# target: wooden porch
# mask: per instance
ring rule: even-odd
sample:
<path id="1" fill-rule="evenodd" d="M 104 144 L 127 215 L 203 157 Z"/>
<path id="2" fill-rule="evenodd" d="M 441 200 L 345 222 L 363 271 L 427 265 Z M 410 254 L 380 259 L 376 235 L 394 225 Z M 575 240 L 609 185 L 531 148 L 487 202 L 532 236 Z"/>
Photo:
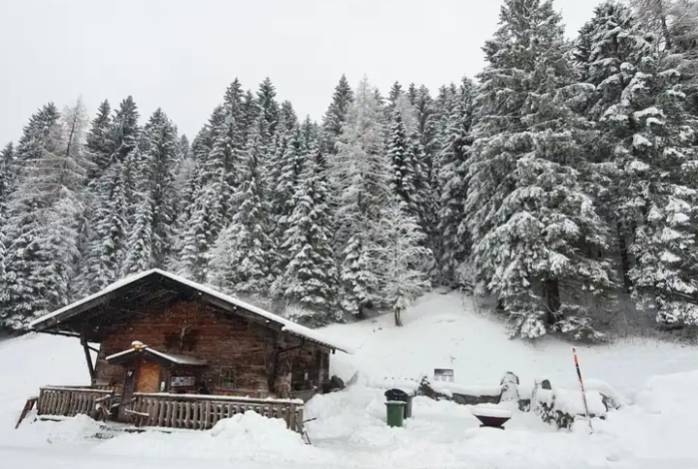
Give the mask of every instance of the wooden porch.
<path id="1" fill-rule="evenodd" d="M 292 399 L 258 399 L 242 397 L 192 394 L 144 393 L 135 392 L 128 403 L 121 402 L 121 396 L 113 388 L 85 386 L 48 386 L 41 388 L 37 404 L 37 412 L 39 416 L 50 416 L 71 417 L 79 414 L 83 414 L 100 421 L 117 420 L 119 415 L 125 416 L 121 421 L 138 426 L 149 426 L 203 430 L 211 428 L 219 421 L 250 410 L 266 417 L 283 419 L 290 430 L 303 434 L 303 401 Z M 122 412 L 117 411 L 120 406 L 124 406 Z"/>

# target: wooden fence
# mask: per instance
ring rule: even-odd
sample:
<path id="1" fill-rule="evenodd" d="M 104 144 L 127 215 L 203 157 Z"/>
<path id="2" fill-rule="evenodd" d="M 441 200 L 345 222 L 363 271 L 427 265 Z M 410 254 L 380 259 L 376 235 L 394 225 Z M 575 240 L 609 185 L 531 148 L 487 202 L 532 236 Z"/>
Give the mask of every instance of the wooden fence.
<path id="1" fill-rule="evenodd" d="M 253 411 L 265 417 L 283 419 L 286 423 L 288 428 L 299 433 L 303 433 L 303 402 L 298 400 L 270 400 L 223 396 L 150 393 L 134 393 L 134 398 L 130 408 L 127 412 L 131 417 L 136 425 L 194 429 L 208 429 L 214 426 L 219 420 L 231 417 L 236 414 L 248 411 Z"/>
<path id="2" fill-rule="evenodd" d="M 55 386 L 41 387 L 37 405 L 37 414 L 42 415 L 65 416 L 74 416 L 80 414 L 85 414 L 96 420 L 105 420 L 108 416 L 106 409 L 110 408 L 114 394 L 112 390 L 93 389 L 68 386 L 61 387 Z"/>

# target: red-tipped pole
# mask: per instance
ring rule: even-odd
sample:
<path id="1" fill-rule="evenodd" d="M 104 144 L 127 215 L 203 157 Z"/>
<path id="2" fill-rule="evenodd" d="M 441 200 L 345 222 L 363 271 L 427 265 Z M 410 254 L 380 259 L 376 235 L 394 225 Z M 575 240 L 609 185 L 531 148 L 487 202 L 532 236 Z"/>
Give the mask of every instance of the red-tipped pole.
<path id="1" fill-rule="evenodd" d="M 583 380 L 580 369 L 577 354 L 576 347 L 572 347 L 575 365 L 580 385 L 581 389 L 584 406 L 588 423 L 591 431 L 593 432 L 593 430 L 586 397 Z"/>

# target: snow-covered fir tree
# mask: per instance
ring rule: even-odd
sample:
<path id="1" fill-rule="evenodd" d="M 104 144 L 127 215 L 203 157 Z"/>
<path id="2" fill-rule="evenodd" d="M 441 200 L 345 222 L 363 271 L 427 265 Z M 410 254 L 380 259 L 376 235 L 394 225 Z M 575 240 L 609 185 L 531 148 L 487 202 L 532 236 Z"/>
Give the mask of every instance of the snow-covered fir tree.
<path id="1" fill-rule="evenodd" d="M 385 132 L 382 115 L 383 110 L 376 98 L 375 90 L 365 77 L 356 88 L 354 100 L 349 109 L 345 126 L 338 143 L 338 152 L 331 162 L 331 180 L 336 191 L 335 234 L 335 249 L 341 260 L 340 276 L 344 291 L 342 305 L 349 313 L 361 316 L 380 303 L 377 260 L 371 255 L 371 250 L 378 242 L 377 224 L 390 195 L 390 165 L 385 155 Z"/>
<path id="2" fill-rule="evenodd" d="M 28 123 L 24 128 L 23 133 L 18 142 L 15 152 L 15 158 L 17 165 L 17 173 L 21 175 L 27 162 L 39 160 L 44 154 L 44 148 L 49 135 L 54 129 L 60 115 L 56 106 L 52 103 L 48 103 L 31 116 Z"/>
<path id="3" fill-rule="evenodd" d="M 394 111 L 388 145 L 388 156 L 391 166 L 391 191 L 404 203 L 406 208 L 412 216 L 417 216 L 420 208 L 413 198 L 418 195 L 415 185 L 417 176 L 416 172 L 415 163 L 416 156 L 413 153 L 413 149 L 407 135 L 407 131 L 402 116 L 402 112 L 398 109 Z"/>
<path id="4" fill-rule="evenodd" d="M 6 214 L 6 206 L 14 186 L 15 172 L 15 167 L 14 148 L 12 143 L 8 143 L 0 153 L 0 217 Z"/>
<path id="5" fill-rule="evenodd" d="M 596 87 L 586 115 L 597 124 L 598 135 L 588 154 L 587 161 L 589 165 L 586 175 L 587 192 L 594 197 L 599 211 L 612 226 L 615 238 L 613 243 L 620 259 L 620 269 L 625 290 L 630 292 L 632 288 L 630 277 L 632 258 L 628 248 L 632 244 L 635 221 L 632 213 L 619 209 L 617 200 L 628 196 L 625 192 L 625 185 L 621 183 L 624 178 L 615 153 L 619 140 L 615 130 L 616 125 L 614 109 L 621 103 L 623 92 L 636 74 L 638 60 L 650 50 L 650 45 L 628 7 L 616 1 L 608 1 L 595 8 L 594 16 L 582 29 L 575 45 L 575 57 L 584 81 Z"/>
<path id="6" fill-rule="evenodd" d="M 154 239 L 153 227 L 154 223 L 154 200 L 150 197 L 144 197 L 138 206 L 130 233 L 128 236 L 128 250 L 121 268 L 121 274 L 123 278 L 132 275 L 154 268 L 156 264 L 156 260 L 153 250 L 155 244 Z"/>
<path id="7" fill-rule="evenodd" d="M 264 133 L 267 139 L 271 138 L 274 134 L 280 117 L 280 110 L 278 102 L 276 100 L 276 89 L 268 76 L 260 85 L 259 89 L 257 92 L 256 101 L 259 112 L 263 118 L 266 129 Z M 269 142 L 265 142 L 265 145 L 269 145 Z"/>
<path id="8" fill-rule="evenodd" d="M 123 162 L 129 153 L 133 151 L 137 144 L 140 130 L 138 126 L 139 113 L 133 97 L 129 96 L 120 103 L 120 107 L 116 111 L 109 129 L 109 135 L 110 145 L 114 154 L 111 160 Z"/>
<path id="9" fill-rule="evenodd" d="M 243 101 L 243 91 L 240 83 L 237 79 L 227 88 L 222 109 L 221 122 L 214 125 L 213 133 L 214 137 L 211 152 L 206 161 L 206 184 L 217 184 L 216 188 L 206 187 L 210 197 L 216 195 L 219 199 L 214 202 L 221 212 L 221 222 L 227 224 L 232 218 L 235 208 L 231 203 L 233 194 L 238 184 L 238 172 L 245 146 L 242 109 Z"/>
<path id="10" fill-rule="evenodd" d="M 212 250 L 209 275 L 209 282 L 227 292 L 245 296 L 258 297 L 267 293 L 271 282 L 270 276 L 269 253 L 269 206 L 264 196 L 265 192 L 262 175 L 263 163 L 268 150 L 264 143 L 269 139 L 265 134 L 268 128 L 264 115 L 260 114 L 249 134 L 246 151 L 241 169 L 241 182 L 234 196 L 238 209 L 231 222 L 219 235 Z"/>
<path id="11" fill-rule="evenodd" d="M 173 247 L 175 253 L 170 261 L 170 268 L 180 275 L 199 281 L 206 279 L 210 250 L 219 233 L 226 225 L 226 215 L 232 216 L 233 209 L 232 196 L 229 196 L 224 206 L 223 195 L 232 192 L 233 188 L 229 185 L 230 179 L 226 179 L 225 160 L 221 157 L 224 153 L 212 151 L 219 131 L 225 131 L 225 110 L 223 106 L 218 106 L 214 110 L 204 128 L 198 133 L 191 146 L 191 153 L 193 161 L 193 167 L 180 195 L 180 211 L 177 218 L 177 236 Z"/>
<path id="12" fill-rule="evenodd" d="M 294 196 L 298 189 L 301 175 L 307 156 L 307 150 L 300 127 L 296 125 L 288 135 L 282 136 L 286 143 L 278 149 L 280 154 L 274 159 L 274 169 L 269 171 L 275 178 L 271 181 L 272 187 L 268 187 L 271 205 L 273 230 L 272 241 L 275 247 L 272 254 L 273 272 L 277 274 L 284 270 L 290 259 L 291 252 L 284 248 L 286 235 L 291 215 L 294 209 Z"/>
<path id="13" fill-rule="evenodd" d="M 114 152 L 113 141 L 110 137 L 111 119 L 111 108 L 109 103 L 106 99 L 100 105 L 96 116 L 92 121 L 91 127 L 86 139 L 86 146 L 91 155 L 92 162 L 96 165 L 97 169 L 100 173 L 107 169 L 111 162 L 112 154 Z"/>
<path id="14" fill-rule="evenodd" d="M 470 253 L 470 236 L 465 221 L 466 215 L 466 202 L 468 191 L 467 179 L 468 163 L 472 141 L 470 133 L 473 122 L 473 99 L 476 85 L 470 79 L 464 79 L 456 103 L 444 126 L 441 151 L 439 155 L 439 190 L 438 230 L 440 243 L 437 250 L 440 272 L 439 281 L 445 285 L 469 284 L 466 262 Z"/>
<path id="15" fill-rule="evenodd" d="M 328 154 L 332 154 L 336 153 L 336 143 L 342 132 L 344 124 L 346 121 L 348 109 L 354 98 L 353 92 L 345 75 L 342 75 L 339 82 L 334 91 L 331 103 L 322 121 L 323 137 L 323 149 Z"/>
<path id="16" fill-rule="evenodd" d="M 293 197 L 293 209 L 289 217 L 283 243 L 281 247 L 288 255 L 288 261 L 272 289 L 280 291 L 282 297 L 289 304 L 292 318 L 307 324 L 317 325 L 335 321 L 341 318 L 335 310 L 338 292 L 338 275 L 332 243 L 332 215 L 329 208 L 330 189 L 327 180 L 325 157 L 316 143 L 308 151 L 308 161 L 303 170 L 300 183 Z"/>
<path id="17" fill-rule="evenodd" d="M 399 197 L 394 196 L 384 210 L 379 225 L 379 233 L 383 239 L 375 247 L 375 257 L 379 260 L 381 267 L 378 277 L 385 300 L 386 305 L 394 315 L 395 326 L 403 327 L 402 314 L 414 301 L 431 287 L 425 268 L 431 260 L 432 252 L 423 245 L 425 236 L 415 217 L 409 214 L 409 208 Z"/>
<path id="18" fill-rule="evenodd" d="M 621 104 L 609 110 L 616 134 L 621 140 L 616 149 L 616 156 L 623 178 L 624 190 L 617 202 L 619 210 L 631 216 L 634 221 L 633 242 L 630 249 L 635 261 L 630 273 L 634 294 L 640 305 L 653 307 L 657 312 L 657 320 L 664 324 L 698 324 L 698 306 L 693 298 L 698 286 L 695 280 L 695 269 L 698 259 L 698 248 L 695 243 L 694 212 L 698 197 L 695 186 L 698 164 L 694 147 L 695 131 L 685 119 L 686 95 L 678 89 L 681 75 L 675 69 L 663 69 L 661 58 L 654 53 L 640 58 L 636 75 L 623 92 Z"/>
<path id="19" fill-rule="evenodd" d="M 82 210 L 82 198 L 79 192 L 91 166 L 84 151 L 84 142 L 87 120 L 82 102 L 78 101 L 74 106 L 65 109 L 48 131 L 43 124 L 25 127 L 25 132 L 34 133 L 34 138 L 24 134 L 22 141 L 26 151 L 25 156 L 41 154 L 38 158 L 25 159 L 20 183 L 10 199 L 7 222 L 2 228 L 5 244 L 5 275 L 2 280 L 1 319 L 4 326 L 19 330 L 33 317 L 64 305 L 71 298 L 71 286 L 78 253 L 78 237 L 77 216 Z"/>
<path id="20" fill-rule="evenodd" d="M 473 238 L 473 261 L 477 280 L 498 299 L 500 309 L 511 318 L 512 334 L 528 338 L 536 338 L 553 329 L 581 338 L 599 338 L 588 319 L 593 303 L 586 297 L 604 292 L 611 285 L 609 264 L 594 254 L 607 248 L 605 227 L 590 197 L 584 193 L 576 163 L 583 157 L 583 142 L 590 137 L 588 121 L 576 111 L 578 103 L 591 88 L 575 83 L 560 16 L 553 8 L 551 1 L 531 0 L 505 0 L 500 16 L 500 28 L 484 48 L 488 64 L 480 76 L 481 86 L 476 101 L 478 108 L 478 122 L 474 130 L 476 139 L 469 163 L 467 210 L 470 230 Z"/>
<path id="21" fill-rule="evenodd" d="M 97 292 L 120 278 L 125 255 L 129 248 L 127 234 L 129 230 L 128 209 L 128 204 L 123 176 L 123 163 L 116 163 L 106 170 L 93 186 L 94 202 L 94 214 L 91 220 L 92 227 L 91 237 L 88 243 L 88 252 L 84 254 L 84 271 L 88 277 L 82 280 L 84 294 L 89 294 Z"/>

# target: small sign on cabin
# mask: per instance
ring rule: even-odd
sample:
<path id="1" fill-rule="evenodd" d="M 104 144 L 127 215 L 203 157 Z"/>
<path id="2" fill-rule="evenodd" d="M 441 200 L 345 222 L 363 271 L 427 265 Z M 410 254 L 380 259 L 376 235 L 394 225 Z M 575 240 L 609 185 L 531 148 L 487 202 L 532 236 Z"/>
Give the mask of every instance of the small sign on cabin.
<path id="1" fill-rule="evenodd" d="M 454 382 L 454 369 L 440 369 L 436 368 L 438 369 L 434 369 L 434 381 L 441 381 Z"/>
<path id="2" fill-rule="evenodd" d="M 195 376 L 176 376 L 171 378 L 170 387 L 191 387 L 195 385 Z"/>

